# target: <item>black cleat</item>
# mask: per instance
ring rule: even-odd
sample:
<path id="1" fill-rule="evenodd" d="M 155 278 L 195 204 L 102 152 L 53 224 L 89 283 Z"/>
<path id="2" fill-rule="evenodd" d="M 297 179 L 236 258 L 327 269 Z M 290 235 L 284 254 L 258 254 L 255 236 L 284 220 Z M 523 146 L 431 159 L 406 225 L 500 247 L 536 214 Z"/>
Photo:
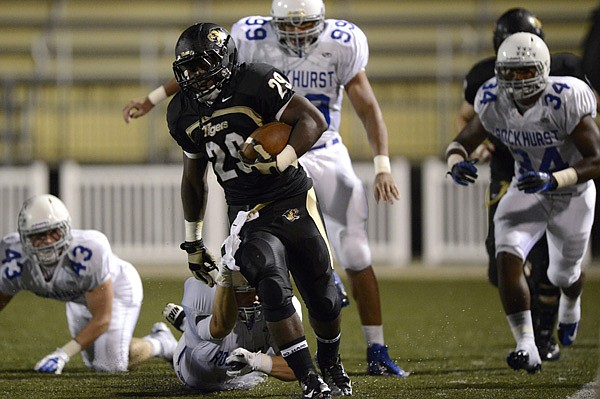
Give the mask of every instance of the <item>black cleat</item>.
<path id="1" fill-rule="evenodd" d="M 329 385 L 333 396 L 352 396 L 352 388 L 351 381 L 342 364 L 340 355 L 339 354 L 334 362 L 327 365 L 317 361 L 325 382 Z"/>
<path id="2" fill-rule="evenodd" d="M 541 335 L 536 341 L 538 350 L 542 361 L 556 361 L 560 359 L 560 348 L 552 335 L 547 336 Z"/>
<path id="3" fill-rule="evenodd" d="M 311 370 L 301 379 L 300 384 L 302 391 L 302 399 L 332 399 L 331 391 L 328 385 L 324 382 L 322 378 L 319 374 L 312 370 Z"/>
<path id="4" fill-rule="evenodd" d="M 517 350 L 519 351 L 514 351 L 509 354 L 506 359 L 507 363 L 512 369 L 517 370 L 525 370 L 530 374 L 534 374 L 542 370 L 542 364 L 538 363 L 533 366 L 529 365 L 529 353 L 524 350 Z"/>

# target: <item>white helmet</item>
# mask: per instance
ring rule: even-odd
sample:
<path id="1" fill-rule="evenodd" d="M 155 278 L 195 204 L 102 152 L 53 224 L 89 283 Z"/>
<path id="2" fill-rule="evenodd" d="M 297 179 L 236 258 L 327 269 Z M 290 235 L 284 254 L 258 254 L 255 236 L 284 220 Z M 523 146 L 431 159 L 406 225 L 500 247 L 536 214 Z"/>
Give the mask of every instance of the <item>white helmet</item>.
<path id="1" fill-rule="evenodd" d="M 23 204 L 18 216 L 18 230 L 23 249 L 27 256 L 32 259 L 45 266 L 52 266 L 56 264 L 65 253 L 72 239 L 71 232 L 71 217 L 64 203 L 58 198 L 52 195 L 46 194 L 30 197 Z M 30 236 L 52 230 L 58 229 L 60 233 L 60 239 L 54 243 L 45 246 L 39 247 L 34 246 Z"/>
<path id="2" fill-rule="evenodd" d="M 273 25 L 277 34 L 281 45 L 282 45 L 301 57 L 316 44 L 318 37 L 324 28 L 325 12 L 324 4 L 322 0 L 273 0 L 271 12 Z M 303 23 L 314 23 L 305 29 L 293 29 L 299 28 Z"/>
<path id="3" fill-rule="evenodd" d="M 541 38 L 534 34 L 526 32 L 518 32 L 506 38 L 501 44 L 499 48 L 495 65 L 495 71 L 497 80 L 500 87 L 508 92 L 517 101 L 532 97 L 544 90 L 547 84 L 550 68 L 550 56 L 548 48 L 545 43 Z M 535 76 L 531 78 L 520 80 L 515 80 L 515 72 L 524 69 L 535 69 Z"/>

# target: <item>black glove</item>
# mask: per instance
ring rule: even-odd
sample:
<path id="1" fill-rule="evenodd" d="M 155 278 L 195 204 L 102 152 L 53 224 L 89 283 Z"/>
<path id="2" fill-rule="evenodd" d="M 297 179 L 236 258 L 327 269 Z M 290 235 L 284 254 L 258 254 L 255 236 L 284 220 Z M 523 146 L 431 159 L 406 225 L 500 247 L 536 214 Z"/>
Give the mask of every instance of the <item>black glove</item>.
<path id="1" fill-rule="evenodd" d="M 208 250 L 204 244 L 202 239 L 192 242 L 185 242 L 180 245 L 180 248 L 188 253 L 188 258 L 189 268 L 195 278 L 203 282 L 211 287 L 215 285 L 215 279 L 218 273 L 214 257 L 208 252 Z"/>
<path id="2" fill-rule="evenodd" d="M 461 185 L 466 186 L 470 183 L 474 183 L 476 178 L 478 177 L 477 173 L 477 169 L 474 165 L 478 162 L 477 158 L 472 160 L 458 162 L 452 166 L 451 171 L 447 172 L 447 174 L 450 174 L 455 182 Z"/>
<path id="3" fill-rule="evenodd" d="M 531 171 L 519 176 L 517 184 L 517 188 L 522 191 L 526 193 L 530 193 L 543 192 L 553 191 L 558 187 L 558 183 L 554 176 L 550 174 L 543 172 L 539 172 Z"/>

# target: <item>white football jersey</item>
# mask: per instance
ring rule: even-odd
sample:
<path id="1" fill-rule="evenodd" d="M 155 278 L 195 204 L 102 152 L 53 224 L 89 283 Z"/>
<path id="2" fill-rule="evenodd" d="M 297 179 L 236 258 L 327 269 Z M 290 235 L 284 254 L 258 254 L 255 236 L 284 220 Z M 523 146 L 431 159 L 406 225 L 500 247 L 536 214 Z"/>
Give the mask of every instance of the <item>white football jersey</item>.
<path id="1" fill-rule="evenodd" d="M 238 49 L 239 61 L 253 63 L 261 62 L 273 65 L 284 72 L 292 84 L 295 91 L 309 100 L 322 112 L 329 125 L 328 129 L 314 146 L 322 145 L 339 135 L 342 102 L 344 86 L 359 72 L 367 66 L 369 53 L 367 39 L 362 30 L 352 23 L 343 20 L 329 19 L 325 20 L 325 26 L 315 46 L 303 57 L 298 57 L 279 44 L 277 34 L 271 23 L 271 17 L 251 16 L 240 20 L 233 25 L 231 33 Z"/>
<path id="2" fill-rule="evenodd" d="M 40 268 L 43 267 L 27 257 L 23 250 L 18 233 L 13 233 L 6 236 L 0 242 L 0 254 L 2 258 L 0 270 L 0 292 L 13 296 L 22 290 L 30 291 L 36 295 L 46 298 L 52 298 L 63 302 L 71 301 L 79 304 L 86 305 L 85 294 L 111 278 L 111 274 L 116 275 L 120 273 L 121 259 L 113 254 L 107 238 L 103 233 L 95 230 L 81 230 L 71 229 L 73 238 L 66 255 L 62 257 L 51 279 L 46 282 Z M 118 284 L 114 288 L 114 297 L 119 297 Z M 124 297 L 131 295 L 123 292 Z"/>
<path id="3" fill-rule="evenodd" d="M 475 110 L 486 130 L 501 140 L 510 150 L 515 160 L 515 173 L 517 177 L 529 171 L 539 171 L 549 173 L 567 168 L 582 159 L 570 136 L 583 117 L 589 114 L 593 119 L 596 115 L 596 100 L 592 91 L 586 83 L 576 78 L 567 76 L 550 76 L 547 86 L 535 104 L 521 116 L 512 99 L 506 91 L 499 90 L 495 77 L 489 80 L 479 88 L 475 101 Z M 561 188 L 560 191 L 580 191 L 585 184 Z"/>

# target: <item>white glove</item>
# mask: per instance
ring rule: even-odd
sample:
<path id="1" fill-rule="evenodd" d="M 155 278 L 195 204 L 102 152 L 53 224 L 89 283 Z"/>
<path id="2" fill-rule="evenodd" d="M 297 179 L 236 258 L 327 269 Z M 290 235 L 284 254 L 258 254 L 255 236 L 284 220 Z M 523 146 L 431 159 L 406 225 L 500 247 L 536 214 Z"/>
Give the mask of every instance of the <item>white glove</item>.
<path id="1" fill-rule="evenodd" d="M 163 315 L 168 322 L 175 327 L 179 331 L 183 332 L 183 323 L 186 317 L 182 307 L 173 303 L 168 303 L 163 310 Z"/>
<path id="2" fill-rule="evenodd" d="M 44 373 L 48 373 L 61 374 L 63 369 L 66 364 L 70 359 L 63 349 L 57 348 L 56 350 L 45 357 L 41 360 L 35 365 L 34 370 L 40 372 Z"/>
<path id="3" fill-rule="evenodd" d="M 226 365 L 230 366 L 226 373 L 229 376 L 242 376 L 253 371 L 260 371 L 269 374 L 272 369 L 272 360 L 269 356 L 260 352 L 251 352 L 243 348 L 235 348 L 226 359 Z"/>

